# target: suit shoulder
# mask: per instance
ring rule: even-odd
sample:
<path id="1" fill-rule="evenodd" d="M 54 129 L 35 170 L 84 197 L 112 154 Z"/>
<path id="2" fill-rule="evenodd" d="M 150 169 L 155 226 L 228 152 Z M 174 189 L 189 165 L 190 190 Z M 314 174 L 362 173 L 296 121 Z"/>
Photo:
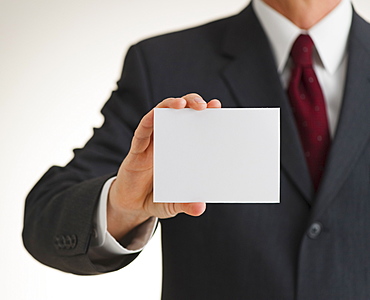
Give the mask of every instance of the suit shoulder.
<path id="1" fill-rule="evenodd" d="M 360 16 L 358 15 L 356 11 L 355 11 L 353 15 L 350 37 L 355 38 L 365 47 L 370 54 L 370 24 Z"/>
<path id="2" fill-rule="evenodd" d="M 156 53 L 156 52 L 161 53 L 164 51 L 171 51 L 170 48 L 174 51 L 186 48 L 186 49 L 204 47 L 207 45 L 216 45 L 222 42 L 223 34 L 229 25 L 236 16 L 232 16 L 217 20 L 194 27 L 178 31 L 168 33 L 153 37 L 143 40 L 135 45 L 139 47 L 145 52 Z"/>

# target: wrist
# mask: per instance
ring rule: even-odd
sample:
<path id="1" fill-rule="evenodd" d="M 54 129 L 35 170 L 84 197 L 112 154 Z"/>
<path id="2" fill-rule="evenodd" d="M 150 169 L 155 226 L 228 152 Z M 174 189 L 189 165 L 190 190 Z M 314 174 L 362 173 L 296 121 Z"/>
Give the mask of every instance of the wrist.
<path id="1" fill-rule="evenodd" d="M 124 205 L 124 201 L 120 201 L 122 200 L 117 197 L 117 192 L 114 186 L 115 180 L 111 186 L 108 196 L 107 207 L 107 230 L 116 240 L 120 240 L 131 231 L 136 227 L 146 221 L 151 217 L 142 209 L 134 207 L 127 207 L 127 205 Z"/>

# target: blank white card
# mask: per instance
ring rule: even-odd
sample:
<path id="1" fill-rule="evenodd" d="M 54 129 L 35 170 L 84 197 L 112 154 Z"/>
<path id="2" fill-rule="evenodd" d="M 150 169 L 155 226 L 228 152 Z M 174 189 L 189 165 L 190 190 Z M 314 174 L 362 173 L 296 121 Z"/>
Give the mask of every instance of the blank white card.
<path id="1" fill-rule="evenodd" d="M 177 109 L 155 108 L 154 120 L 154 202 L 177 202 L 181 203 L 192 202 L 223 203 L 279 203 L 280 190 L 280 108 L 234 108 L 208 109 L 201 111 L 197 111 L 190 109 Z"/>

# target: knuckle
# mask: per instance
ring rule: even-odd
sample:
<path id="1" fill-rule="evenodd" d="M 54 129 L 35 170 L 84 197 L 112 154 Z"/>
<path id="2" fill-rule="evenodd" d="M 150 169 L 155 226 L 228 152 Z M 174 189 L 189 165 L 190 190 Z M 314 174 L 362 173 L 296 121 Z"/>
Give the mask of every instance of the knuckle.
<path id="1" fill-rule="evenodd" d="M 185 95 L 181 98 L 183 98 L 187 100 L 191 100 L 197 97 L 201 97 L 199 94 L 195 93 L 189 93 Z"/>
<path id="2" fill-rule="evenodd" d="M 167 214 L 172 217 L 173 217 L 177 215 L 176 206 L 176 204 L 174 203 L 170 203 L 166 206 Z"/>

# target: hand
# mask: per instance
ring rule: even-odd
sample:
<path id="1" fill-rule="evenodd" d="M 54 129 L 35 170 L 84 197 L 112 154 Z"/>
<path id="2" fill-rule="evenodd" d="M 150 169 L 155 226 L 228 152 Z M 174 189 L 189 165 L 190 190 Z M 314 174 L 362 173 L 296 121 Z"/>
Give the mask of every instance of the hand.
<path id="1" fill-rule="evenodd" d="M 154 110 L 152 110 L 143 117 L 134 134 L 131 145 L 131 149 L 121 165 L 116 179 L 113 183 L 109 191 L 107 212 L 108 220 L 108 231 L 118 240 L 138 225 L 153 216 L 160 218 L 167 218 L 176 216 L 179 212 L 194 216 L 199 216 L 204 212 L 206 207 L 205 203 L 153 203 L 153 132 Z M 155 107 L 160 108 L 171 108 L 175 109 L 190 108 L 197 110 L 203 110 L 207 108 L 221 108 L 221 103 L 217 100 L 212 100 L 207 103 L 198 94 L 189 94 L 180 98 L 168 98 L 164 100 Z"/>

